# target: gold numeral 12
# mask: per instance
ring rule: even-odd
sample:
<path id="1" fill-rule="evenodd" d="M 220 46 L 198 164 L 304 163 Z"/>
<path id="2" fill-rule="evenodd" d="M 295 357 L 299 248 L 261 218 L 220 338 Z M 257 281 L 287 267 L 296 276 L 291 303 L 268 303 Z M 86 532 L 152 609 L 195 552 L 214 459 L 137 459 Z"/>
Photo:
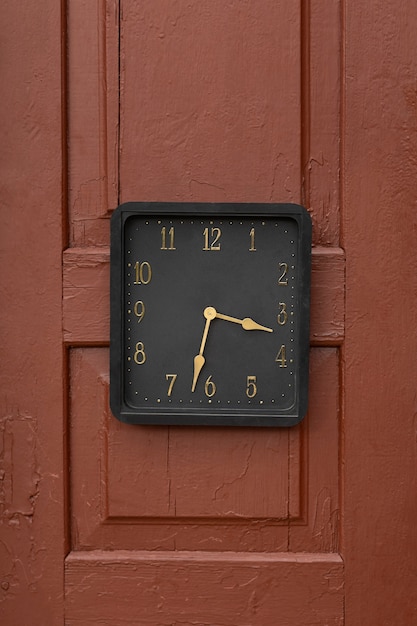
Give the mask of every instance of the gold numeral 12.
<path id="1" fill-rule="evenodd" d="M 222 243 L 218 242 L 221 236 L 221 229 L 214 226 L 211 230 L 211 234 L 212 240 L 210 244 L 209 239 L 209 228 L 205 228 L 203 232 L 204 240 L 204 244 L 203 251 L 220 251 Z"/>

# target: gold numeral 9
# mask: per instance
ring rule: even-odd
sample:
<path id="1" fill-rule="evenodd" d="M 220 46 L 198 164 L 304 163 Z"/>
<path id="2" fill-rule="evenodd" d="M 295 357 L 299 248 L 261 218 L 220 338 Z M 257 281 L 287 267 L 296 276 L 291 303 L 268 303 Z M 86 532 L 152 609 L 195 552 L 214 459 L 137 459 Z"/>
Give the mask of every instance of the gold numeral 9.
<path id="1" fill-rule="evenodd" d="M 137 261 L 134 266 L 135 272 L 135 279 L 134 284 L 142 284 L 146 285 L 150 283 L 152 276 L 152 271 L 150 263 L 146 261 L 142 262 Z"/>
<path id="2" fill-rule="evenodd" d="M 145 307 L 144 302 L 140 300 L 135 303 L 134 308 L 134 313 L 136 317 L 137 315 L 138 321 L 139 322 L 141 322 L 145 314 Z"/>
<path id="3" fill-rule="evenodd" d="M 279 325 L 283 325 L 287 322 L 288 316 L 286 308 L 286 303 L 280 302 L 279 305 L 280 309 L 278 314 L 277 317 L 277 321 Z"/>
<path id="4" fill-rule="evenodd" d="M 146 355 L 144 350 L 144 346 L 143 342 L 140 341 L 136 343 L 134 356 L 134 360 L 136 364 L 141 365 L 146 362 Z"/>
<path id="5" fill-rule="evenodd" d="M 257 376 L 247 376 L 247 383 L 246 394 L 248 398 L 253 398 L 257 394 L 256 377 Z"/>

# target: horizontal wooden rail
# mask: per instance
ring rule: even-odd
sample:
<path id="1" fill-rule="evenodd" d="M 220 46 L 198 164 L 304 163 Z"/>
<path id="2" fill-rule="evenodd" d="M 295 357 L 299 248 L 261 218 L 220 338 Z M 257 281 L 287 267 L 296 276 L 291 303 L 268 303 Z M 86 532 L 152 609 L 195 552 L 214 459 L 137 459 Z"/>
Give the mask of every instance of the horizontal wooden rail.
<path id="1" fill-rule="evenodd" d="M 105 247 L 69 248 L 63 254 L 63 323 L 64 341 L 69 345 L 107 345 L 109 341 L 110 306 L 109 301 L 110 290 L 109 279 L 109 248 Z M 340 345 L 344 337 L 344 283 L 345 257 L 342 249 L 333 247 L 313 247 L 312 262 L 311 311 L 310 334 L 312 345 Z"/>

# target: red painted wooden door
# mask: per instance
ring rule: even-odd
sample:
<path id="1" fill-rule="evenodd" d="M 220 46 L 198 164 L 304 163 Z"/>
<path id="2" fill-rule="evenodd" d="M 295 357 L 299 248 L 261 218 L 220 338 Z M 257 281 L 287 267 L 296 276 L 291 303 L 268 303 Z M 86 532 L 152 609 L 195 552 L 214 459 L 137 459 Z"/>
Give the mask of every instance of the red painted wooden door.
<path id="1" fill-rule="evenodd" d="M 28 15 L 22 1 L 3 5 L 4 17 L 22 37 L 8 35 L 6 83 L 4 117 L 17 136 L 5 131 L 5 144 L 14 156 L 5 161 L 4 244 L 11 273 L 1 282 L 8 303 L 4 326 L 8 363 L 2 368 L 1 473 L 0 607 L 8 624 L 122 625 L 293 626 L 411 625 L 417 618 L 414 561 L 415 479 L 411 478 L 416 457 L 412 373 L 416 363 L 411 348 L 415 320 L 409 288 L 415 284 L 412 183 L 417 154 L 410 135 L 416 130 L 413 46 L 408 38 L 417 20 L 415 5 L 373 0 L 365 9 L 354 1 L 195 1 L 75 0 L 58 9 L 52 1 Z M 313 220 L 310 385 L 309 412 L 302 424 L 292 429 L 209 428 L 129 426 L 116 421 L 109 409 L 109 217 L 118 203 L 130 200 L 299 202 L 307 205 Z M 401 89 L 401 98 L 392 96 L 391 86 Z M 396 592 L 388 599 L 385 586 Z"/>

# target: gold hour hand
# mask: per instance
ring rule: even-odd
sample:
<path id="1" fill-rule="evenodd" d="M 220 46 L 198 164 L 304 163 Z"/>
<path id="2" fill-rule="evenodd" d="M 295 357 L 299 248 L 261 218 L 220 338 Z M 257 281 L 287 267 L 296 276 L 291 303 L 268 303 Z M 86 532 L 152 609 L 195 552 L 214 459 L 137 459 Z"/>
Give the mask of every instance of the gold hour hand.
<path id="1" fill-rule="evenodd" d="M 259 324 L 250 318 L 239 319 L 234 317 L 222 314 L 216 312 L 216 318 L 222 319 L 228 321 L 240 324 L 244 330 L 262 330 L 268 332 L 273 332 L 273 329 L 264 326 Z"/>
<path id="2" fill-rule="evenodd" d="M 194 357 L 194 368 L 193 381 L 191 391 L 194 392 L 200 372 L 205 363 L 205 359 L 203 355 L 204 350 L 206 342 L 211 321 L 213 319 L 216 317 L 216 310 L 212 307 L 206 307 L 203 313 L 206 320 L 201 343 L 200 348 L 199 354 Z"/>

